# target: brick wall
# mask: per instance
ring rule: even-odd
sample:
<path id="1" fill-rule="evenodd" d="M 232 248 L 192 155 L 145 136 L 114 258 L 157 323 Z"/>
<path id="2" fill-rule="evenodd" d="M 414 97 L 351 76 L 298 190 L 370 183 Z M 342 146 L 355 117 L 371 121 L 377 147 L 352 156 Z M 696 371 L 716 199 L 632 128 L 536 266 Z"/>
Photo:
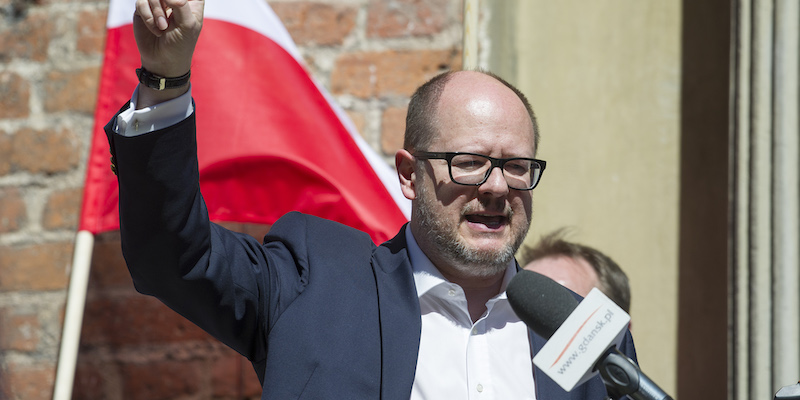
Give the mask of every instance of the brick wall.
<path id="1" fill-rule="evenodd" d="M 71 264 L 103 50 L 107 2 L 92 0 L 0 0 L 0 399 L 50 399 L 54 381 L 69 273 Z M 328 0 L 270 2 L 293 36 L 315 77 L 328 87 L 351 116 L 365 139 L 389 160 L 402 141 L 405 109 L 409 94 L 420 83 L 444 69 L 460 67 L 461 0 Z M 234 399 L 259 398 L 259 383 L 247 362 L 151 298 L 135 294 L 122 259 L 117 232 L 108 232 L 96 238 L 74 393 L 74 399 Z M 228 225 L 261 238 L 266 227 Z"/>

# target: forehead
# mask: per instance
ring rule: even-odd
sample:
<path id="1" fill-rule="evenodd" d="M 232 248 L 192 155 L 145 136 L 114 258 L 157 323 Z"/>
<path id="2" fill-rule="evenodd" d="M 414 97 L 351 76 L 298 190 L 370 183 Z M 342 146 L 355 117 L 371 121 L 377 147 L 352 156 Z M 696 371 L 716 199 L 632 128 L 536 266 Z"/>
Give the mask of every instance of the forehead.
<path id="1" fill-rule="evenodd" d="M 566 256 L 551 256 L 536 260 L 528 264 L 525 268 L 545 275 L 576 292 L 585 296 L 591 288 L 598 285 L 598 275 L 592 266 L 585 260 L 581 258 L 574 259 Z"/>
<path id="2" fill-rule="evenodd" d="M 448 148 L 439 150 L 474 151 L 489 151 L 505 153 L 511 152 L 524 153 L 516 156 L 533 156 L 534 138 L 533 124 L 526 108 L 522 101 L 513 91 L 492 77 L 482 74 L 473 72 L 468 74 L 457 74 L 447 83 L 440 98 L 437 109 L 436 127 L 437 133 L 433 139 L 434 145 Z"/>

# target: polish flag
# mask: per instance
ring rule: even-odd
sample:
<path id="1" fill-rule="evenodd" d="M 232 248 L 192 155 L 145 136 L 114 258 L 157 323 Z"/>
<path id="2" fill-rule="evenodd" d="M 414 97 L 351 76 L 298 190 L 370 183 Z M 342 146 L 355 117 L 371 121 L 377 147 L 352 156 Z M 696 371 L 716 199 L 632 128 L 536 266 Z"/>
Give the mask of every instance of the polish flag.
<path id="1" fill-rule="evenodd" d="M 286 212 L 294 210 L 334 220 L 369 233 L 376 244 L 391 238 L 408 219 L 411 204 L 401 194 L 395 171 L 365 143 L 344 112 L 336 104 L 328 92 L 308 74 L 300 54 L 280 20 L 263 0 L 228 0 L 206 2 L 204 25 L 195 53 L 192 69 L 192 93 L 196 103 L 198 152 L 201 188 L 212 220 L 271 224 Z M 141 65 L 132 28 L 134 0 L 111 0 L 107 24 L 108 33 L 79 229 L 95 233 L 119 229 L 117 181 L 109 167 L 109 147 L 102 128 L 129 98 L 138 82 L 134 70 Z"/>

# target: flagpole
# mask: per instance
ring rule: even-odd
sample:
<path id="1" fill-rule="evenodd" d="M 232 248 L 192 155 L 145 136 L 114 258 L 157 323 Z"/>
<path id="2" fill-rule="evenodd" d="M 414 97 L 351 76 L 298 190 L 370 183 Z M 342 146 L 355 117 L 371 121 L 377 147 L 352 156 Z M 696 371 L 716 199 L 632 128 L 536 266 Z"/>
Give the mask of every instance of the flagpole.
<path id="1" fill-rule="evenodd" d="M 71 274 L 66 303 L 64 322 L 54 388 L 53 393 L 53 400 L 69 400 L 72 394 L 83 316 L 88 284 L 94 240 L 94 236 L 88 231 L 78 231 L 76 238 Z"/>
<path id="2" fill-rule="evenodd" d="M 462 58 L 462 70 L 470 70 L 478 67 L 478 26 L 479 0 L 464 0 L 463 15 L 464 24 L 463 33 Z"/>

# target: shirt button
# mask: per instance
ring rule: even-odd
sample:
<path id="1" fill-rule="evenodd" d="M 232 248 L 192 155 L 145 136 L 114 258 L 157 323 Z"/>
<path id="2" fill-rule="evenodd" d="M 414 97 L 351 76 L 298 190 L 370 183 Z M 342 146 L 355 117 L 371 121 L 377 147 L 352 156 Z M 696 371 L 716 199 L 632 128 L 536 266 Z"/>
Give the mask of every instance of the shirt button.
<path id="1" fill-rule="evenodd" d="M 483 391 L 483 387 L 482 384 L 478 384 L 476 388 L 476 389 L 478 392 L 482 392 Z"/>
<path id="2" fill-rule="evenodd" d="M 477 329 L 475 328 L 473 328 L 471 332 L 473 336 L 474 335 L 477 335 L 478 333 Z"/>
<path id="3" fill-rule="evenodd" d="M 139 129 L 139 120 L 135 120 L 133 123 L 133 127 L 134 131 L 138 131 Z"/>
<path id="4" fill-rule="evenodd" d="M 456 295 L 456 291 L 454 289 L 450 289 L 448 292 L 449 296 L 454 296 Z"/>

